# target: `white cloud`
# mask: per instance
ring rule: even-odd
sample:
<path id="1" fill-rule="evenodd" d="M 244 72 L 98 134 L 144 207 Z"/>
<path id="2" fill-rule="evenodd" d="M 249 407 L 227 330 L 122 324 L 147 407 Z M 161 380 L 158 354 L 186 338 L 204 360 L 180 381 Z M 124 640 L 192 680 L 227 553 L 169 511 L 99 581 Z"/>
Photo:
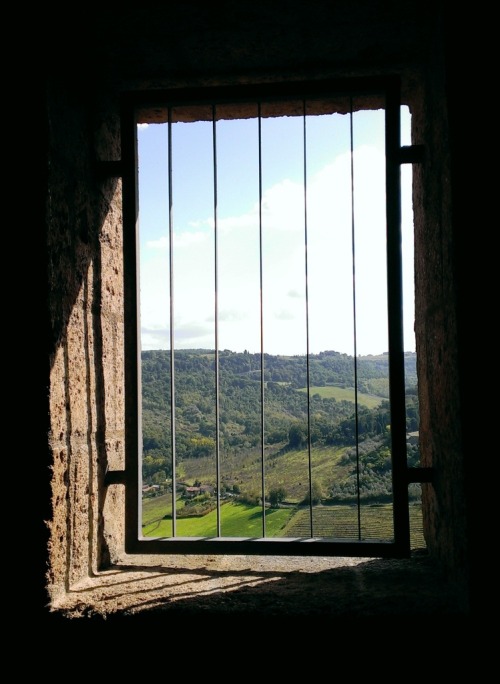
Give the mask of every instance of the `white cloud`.
<path id="1" fill-rule="evenodd" d="M 356 299 L 358 353 L 380 353 L 387 350 L 385 270 L 385 180 L 383 155 L 372 147 L 358 149 L 354 157 L 354 208 L 356 289 L 353 293 L 353 263 L 350 155 L 342 155 L 307 181 L 307 235 L 308 309 L 306 313 L 304 190 L 300 185 L 286 179 L 264 192 L 262 208 L 263 229 L 262 264 L 264 337 L 266 353 L 305 353 L 305 323 L 308 316 L 311 353 L 326 349 L 353 354 L 354 325 L 353 320 L 354 295 Z M 243 215 L 218 218 L 218 301 L 219 341 L 221 348 L 256 351 L 260 349 L 260 310 L 259 215 L 257 205 Z M 213 219 L 204 217 L 189 222 L 191 230 L 177 231 L 174 238 L 175 344 L 181 348 L 214 346 L 215 294 Z M 169 346 L 168 236 L 146 243 L 141 279 L 142 348 L 160 348 L 156 345 Z"/>
<path id="2" fill-rule="evenodd" d="M 146 242 L 146 247 L 152 249 L 166 250 L 169 246 L 169 241 L 168 237 L 163 236 L 157 240 L 151 240 Z"/>

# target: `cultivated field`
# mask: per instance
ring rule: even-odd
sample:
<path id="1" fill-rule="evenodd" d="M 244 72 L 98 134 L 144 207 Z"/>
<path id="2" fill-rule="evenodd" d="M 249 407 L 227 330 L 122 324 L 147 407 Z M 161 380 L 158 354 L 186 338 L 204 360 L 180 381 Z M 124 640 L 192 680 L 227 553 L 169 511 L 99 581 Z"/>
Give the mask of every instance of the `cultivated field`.
<path id="1" fill-rule="evenodd" d="M 359 516 L 357 507 L 352 505 L 320 506 L 313 508 L 312 525 L 313 536 L 331 538 L 348 541 L 359 539 L 358 523 L 361 540 L 388 541 L 392 540 L 392 506 L 387 504 L 361 506 Z M 235 502 L 228 502 L 221 505 L 221 537 L 263 537 L 263 515 L 261 506 L 251 506 Z M 309 538 L 311 534 L 310 508 L 281 507 L 274 509 L 267 508 L 265 514 L 265 537 Z M 143 535 L 147 537 L 173 537 L 170 501 L 167 495 L 143 501 Z M 212 537 L 217 535 L 217 514 L 215 510 L 201 517 L 178 518 L 176 522 L 176 536 L 187 537 Z M 425 548 L 422 528 L 421 507 L 418 503 L 409 506 L 411 548 Z"/>

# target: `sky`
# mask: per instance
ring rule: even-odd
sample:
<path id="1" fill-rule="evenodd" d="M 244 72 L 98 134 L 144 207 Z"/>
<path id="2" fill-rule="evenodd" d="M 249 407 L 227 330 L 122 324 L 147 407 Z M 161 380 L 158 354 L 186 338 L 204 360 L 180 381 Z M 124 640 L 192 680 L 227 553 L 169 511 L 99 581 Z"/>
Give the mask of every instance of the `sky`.
<path id="1" fill-rule="evenodd" d="M 349 115 L 306 116 L 304 161 L 304 117 L 262 118 L 261 123 L 261 185 L 259 181 L 259 119 L 217 121 L 214 143 L 212 122 L 176 123 L 172 125 L 173 330 L 174 348 L 198 348 L 258 352 L 291 355 L 331 350 L 352 355 L 379 354 L 388 351 L 385 230 L 384 111 L 362 111 L 353 114 L 354 155 L 351 169 Z M 138 127 L 139 174 L 140 317 L 142 349 L 169 349 L 170 343 L 168 125 L 152 124 Z M 404 327 L 404 350 L 415 351 L 413 324 L 413 225 L 411 205 L 411 165 L 401 166 Z M 410 114 L 403 106 L 401 144 L 410 145 Z M 214 198 L 214 173 L 218 179 Z"/>

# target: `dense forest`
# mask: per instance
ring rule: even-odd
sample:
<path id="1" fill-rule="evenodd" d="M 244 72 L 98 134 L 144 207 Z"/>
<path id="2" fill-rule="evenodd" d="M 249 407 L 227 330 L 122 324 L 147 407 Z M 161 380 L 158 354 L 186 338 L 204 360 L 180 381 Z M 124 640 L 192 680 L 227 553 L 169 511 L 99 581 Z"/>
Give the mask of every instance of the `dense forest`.
<path id="1" fill-rule="evenodd" d="M 309 443 L 316 450 L 329 448 L 341 454 L 347 475 L 329 488 L 329 495 L 342 499 L 352 493 L 356 464 L 361 457 L 367 490 L 390 488 L 390 418 L 388 371 L 388 355 L 354 357 L 332 351 L 306 356 L 279 356 L 219 351 L 217 365 L 214 351 L 196 349 L 175 351 L 172 380 L 169 352 L 164 350 L 142 352 L 142 369 L 143 481 L 148 484 L 164 484 L 171 476 L 171 384 L 175 385 L 175 447 L 177 463 L 209 458 L 215 453 L 217 441 L 220 453 L 235 460 L 261 451 L 262 439 L 266 449 L 275 456 L 304 448 Z M 407 429 L 408 434 L 418 432 L 418 403 L 415 353 L 404 353 Z M 418 445 L 408 442 L 408 464 L 415 465 L 418 461 Z"/>

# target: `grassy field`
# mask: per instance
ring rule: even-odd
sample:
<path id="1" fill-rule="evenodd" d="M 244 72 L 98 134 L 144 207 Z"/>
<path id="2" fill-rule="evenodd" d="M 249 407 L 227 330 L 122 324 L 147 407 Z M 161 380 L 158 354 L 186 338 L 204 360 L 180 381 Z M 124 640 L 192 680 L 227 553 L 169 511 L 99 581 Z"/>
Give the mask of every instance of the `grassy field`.
<path id="1" fill-rule="evenodd" d="M 309 388 L 311 396 L 317 394 L 323 398 L 333 398 L 339 401 L 348 401 L 354 403 L 355 401 L 355 392 L 353 388 L 343 388 L 335 386 L 313 386 Z M 378 407 L 384 399 L 382 396 L 371 395 L 358 392 L 357 399 L 359 404 L 368 408 L 371 409 Z M 306 392 L 306 388 L 297 391 Z"/>
<path id="2" fill-rule="evenodd" d="M 358 512 L 356 506 L 320 506 L 313 509 L 313 536 L 350 540 L 358 540 Z M 221 506 L 221 531 L 223 537 L 262 537 L 262 510 L 260 506 L 250 506 L 229 501 Z M 283 507 L 276 509 L 266 509 L 266 537 L 287 537 L 308 538 L 310 534 L 310 517 L 308 508 Z M 381 505 L 362 505 L 360 513 L 362 540 L 391 540 L 393 536 L 392 527 L 392 507 L 389 503 Z M 172 537 L 172 522 L 170 516 L 170 500 L 165 496 L 145 501 L 143 507 L 143 534 L 147 537 Z M 216 537 L 217 522 L 215 510 L 202 517 L 182 518 L 177 519 L 177 536 L 188 537 Z M 410 513 L 410 535 L 412 548 L 425 548 L 422 528 L 421 509 L 420 504 L 412 504 L 409 509 Z"/>
<path id="3" fill-rule="evenodd" d="M 263 537 L 262 507 L 228 502 L 221 505 L 221 531 L 223 537 Z M 176 530 L 177 536 L 195 537 L 211 537 L 216 536 L 217 526 L 217 519 L 216 510 L 214 510 L 202 517 L 180 518 L 176 520 Z M 169 513 L 165 513 L 166 508 L 170 512 L 170 502 L 166 501 L 166 497 L 157 497 L 164 500 L 162 512 L 163 516 L 152 520 L 153 515 L 158 515 L 158 507 L 143 506 L 143 535 L 149 537 L 172 537 L 172 521 Z M 266 535 L 271 537 L 282 536 L 284 528 L 294 513 L 293 508 L 266 509 Z M 157 510 L 155 514 L 151 513 L 153 508 Z"/>

